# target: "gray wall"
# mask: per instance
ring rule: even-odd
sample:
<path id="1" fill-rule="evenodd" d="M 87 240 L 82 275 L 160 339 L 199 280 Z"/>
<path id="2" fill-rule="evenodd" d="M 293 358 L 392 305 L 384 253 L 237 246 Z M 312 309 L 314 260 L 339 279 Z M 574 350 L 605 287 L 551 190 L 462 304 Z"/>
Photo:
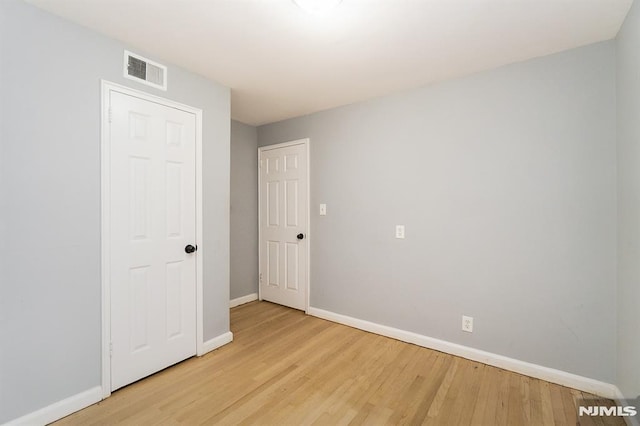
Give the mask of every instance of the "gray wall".
<path id="1" fill-rule="evenodd" d="M 258 292 L 258 219 L 257 128 L 235 121 L 231 121 L 231 128 L 231 266 L 230 298 L 233 299 Z"/>
<path id="2" fill-rule="evenodd" d="M 258 127 L 259 146 L 311 137 L 311 306 L 613 383 L 615 378 L 616 276 L 616 145 L 615 42 L 606 42 L 379 99 Z M 460 331 L 462 314 L 475 317 L 474 334 Z M 406 240 L 393 239 L 395 224 L 406 225 Z M 318 216 L 318 204 L 327 203 L 328 216 Z"/>
<path id="3" fill-rule="evenodd" d="M 632 6 L 617 40 L 617 90 L 618 138 L 618 331 L 617 384 L 625 397 L 634 398 L 640 396 L 640 319 L 638 315 L 640 298 L 640 81 L 638 77 L 640 73 L 640 5 L 636 2 Z"/>
<path id="4" fill-rule="evenodd" d="M 0 139 L 0 321 L 0 424 L 96 386 L 101 382 L 100 185 L 100 79 L 105 79 L 201 108 L 204 112 L 203 141 L 204 182 L 204 256 L 205 340 L 229 331 L 228 305 L 229 295 L 229 89 L 173 66 L 168 66 L 169 89 L 166 93 L 122 78 L 123 45 L 16 0 L 0 0 L 0 52 L 0 115 L 2 121 Z"/>

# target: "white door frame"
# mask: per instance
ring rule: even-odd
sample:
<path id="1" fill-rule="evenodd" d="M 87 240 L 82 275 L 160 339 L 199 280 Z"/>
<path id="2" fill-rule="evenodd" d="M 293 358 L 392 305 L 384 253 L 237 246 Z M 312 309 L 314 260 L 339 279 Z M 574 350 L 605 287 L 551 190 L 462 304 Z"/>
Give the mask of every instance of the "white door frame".
<path id="1" fill-rule="evenodd" d="M 305 313 L 309 314 L 311 285 L 310 279 L 311 261 L 310 255 L 311 239 L 311 222 L 310 217 L 311 213 L 310 206 L 311 195 L 310 188 L 310 138 L 296 140 L 272 145 L 268 145 L 258 148 L 258 193 L 259 197 L 258 214 L 259 248 L 262 247 L 261 213 L 262 208 L 261 195 L 261 175 L 260 164 L 262 152 L 265 151 L 297 145 L 305 145 L 307 154 L 305 160 L 307 164 L 307 224 L 306 237 L 307 241 L 306 248 L 307 261 L 306 298 Z M 258 299 L 262 300 L 261 288 L 259 278 L 258 281 Z M 262 265 L 261 252 L 260 248 L 258 252 L 259 258 L 259 265 Z"/>
<path id="2" fill-rule="evenodd" d="M 109 81 L 101 80 L 101 228 L 102 251 L 101 256 L 102 310 L 102 395 L 103 399 L 111 395 L 111 302 L 110 257 L 111 244 L 110 237 L 110 160 L 110 92 L 116 92 L 184 111 L 195 115 L 196 155 L 196 243 L 198 247 L 196 254 L 196 352 L 198 356 L 204 354 L 203 323 L 203 240 L 202 231 L 203 227 L 202 188 L 202 110 L 123 86 Z"/>

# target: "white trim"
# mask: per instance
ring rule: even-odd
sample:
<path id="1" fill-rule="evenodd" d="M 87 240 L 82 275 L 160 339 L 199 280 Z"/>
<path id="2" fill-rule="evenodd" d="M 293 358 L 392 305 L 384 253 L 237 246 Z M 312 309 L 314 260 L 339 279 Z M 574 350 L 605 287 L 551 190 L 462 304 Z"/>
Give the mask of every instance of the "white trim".
<path id="1" fill-rule="evenodd" d="M 607 398 L 612 399 L 616 396 L 614 385 L 589 378 L 507 357 L 457 344 L 410 332 L 335 313 L 321 309 L 310 307 L 308 313 L 310 315 L 373 333 L 421 346 L 486 364 L 525 375 L 587 392 Z"/>
<path id="2" fill-rule="evenodd" d="M 123 76 L 128 79 L 165 91 L 167 90 L 168 73 L 167 66 L 158 63 L 142 56 L 134 53 L 124 49 L 123 72 Z M 128 57 L 130 56 L 147 63 L 162 69 L 163 71 L 163 83 L 164 84 L 160 85 L 138 77 L 130 75 L 128 72 Z"/>
<path id="3" fill-rule="evenodd" d="M 617 404 L 624 407 L 628 406 L 627 401 L 621 391 L 617 386 L 614 386 L 614 396 L 613 398 L 616 403 Z M 627 426 L 640 426 L 640 421 L 639 416 L 629 417 L 625 416 L 624 419 Z M 634 407 L 639 411 L 640 407 Z"/>
<path id="4" fill-rule="evenodd" d="M 111 395 L 110 366 L 110 340 L 111 332 L 110 309 L 111 300 L 110 295 L 110 258 L 111 248 L 110 239 L 104 237 L 110 234 L 110 199 L 108 195 L 110 191 L 110 151 L 109 147 L 110 133 L 110 116 L 109 87 L 107 81 L 101 80 L 101 287 L 102 313 L 101 318 L 102 322 L 101 375 L 102 397 L 106 398 Z"/>
<path id="5" fill-rule="evenodd" d="M 167 99 L 149 94 L 104 80 L 101 80 L 101 184 L 101 237 L 102 243 L 101 266 L 102 301 L 102 397 L 105 398 L 111 395 L 111 373 L 110 350 L 111 323 L 110 313 L 111 301 L 110 294 L 109 257 L 111 244 L 109 240 L 110 226 L 110 162 L 109 152 L 110 134 L 109 112 L 110 106 L 110 92 L 117 92 L 194 114 L 196 122 L 196 229 L 196 242 L 198 249 L 196 256 L 196 354 L 206 353 L 203 332 L 203 266 L 202 261 L 205 248 L 203 242 L 203 209 L 202 205 L 203 195 L 202 164 L 202 110 Z"/>
<path id="6" fill-rule="evenodd" d="M 229 331 L 211 339 L 203 343 L 202 347 L 203 351 L 198 353 L 198 356 L 202 356 L 209 352 L 214 350 L 229 343 L 233 341 L 233 333 Z"/>
<path id="7" fill-rule="evenodd" d="M 102 387 L 97 386 L 52 404 L 33 412 L 8 422 L 4 426 L 33 425 L 45 425 L 60 419 L 89 406 L 102 400 Z"/>
<path id="8" fill-rule="evenodd" d="M 204 280 L 203 261 L 206 250 L 203 235 L 203 193 L 203 158 L 202 154 L 203 126 L 203 113 L 201 109 L 195 109 L 196 127 L 196 159 L 195 163 L 196 181 L 195 185 L 196 195 L 196 243 L 197 247 L 196 256 L 196 354 L 204 353 L 204 293 L 203 289 L 204 285 Z"/>
<path id="9" fill-rule="evenodd" d="M 258 295 L 257 293 L 253 293 L 247 295 L 230 300 L 230 308 L 233 308 L 250 302 L 254 301 L 258 299 Z"/>
<path id="10" fill-rule="evenodd" d="M 262 273 L 260 269 L 261 267 L 261 246 L 262 242 L 261 223 L 262 214 L 261 199 L 261 166 L 262 168 L 261 159 L 262 150 L 259 146 L 257 151 L 258 177 L 258 217 L 258 270 L 258 300 L 261 301 L 263 300 L 261 290 L 261 283 Z"/>
<path id="11" fill-rule="evenodd" d="M 266 145 L 258 148 L 259 152 L 288 147 L 296 145 L 307 144 L 308 146 L 310 139 L 308 138 L 302 138 L 304 139 L 300 139 L 292 141 L 275 144 L 270 145 Z"/>
<path id="12" fill-rule="evenodd" d="M 309 314 L 311 286 L 310 278 L 311 264 L 311 254 L 310 250 L 312 237 L 311 226 L 311 188 L 310 183 L 311 179 L 310 166 L 310 138 L 305 138 L 292 141 L 258 147 L 258 187 L 259 197 L 258 212 L 259 248 L 258 252 L 259 270 L 260 275 L 261 257 L 262 236 L 261 227 L 261 197 L 260 193 L 261 189 L 261 156 L 262 152 L 296 145 L 306 145 L 307 177 L 307 229 L 306 234 L 307 242 L 306 246 L 307 262 L 307 280 L 305 313 Z M 258 300 L 262 300 L 260 280 L 258 282 Z"/>
<path id="13" fill-rule="evenodd" d="M 306 139 L 307 150 L 306 148 L 307 156 L 307 228 L 307 281 L 306 298 L 307 296 L 305 313 L 308 314 L 310 307 L 310 302 L 311 284 L 310 280 L 311 262 L 311 243 L 312 239 L 311 226 L 311 188 L 310 184 L 311 178 L 311 172 L 310 151 L 311 147 L 309 138 Z"/>

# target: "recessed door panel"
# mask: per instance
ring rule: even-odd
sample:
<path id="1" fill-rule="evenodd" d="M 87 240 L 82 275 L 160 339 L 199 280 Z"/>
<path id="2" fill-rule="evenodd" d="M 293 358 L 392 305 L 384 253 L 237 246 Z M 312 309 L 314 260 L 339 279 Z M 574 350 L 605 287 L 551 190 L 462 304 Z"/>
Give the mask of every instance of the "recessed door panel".
<path id="1" fill-rule="evenodd" d="M 129 138 L 133 140 L 144 141 L 147 139 L 147 129 L 149 122 L 149 118 L 147 115 L 131 111 L 129 114 Z"/>
<path id="2" fill-rule="evenodd" d="M 165 174 L 166 188 L 166 207 L 167 229 L 167 236 L 171 238 L 176 238 L 182 235 L 182 197 L 183 190 L 182 183 L 182 163 L 167 162 Z"/>
<path id="3" fill-rule="evenodd" d="M 280 168 L 280 158 L 278 157 L 268 157 L 265 159 L 266 165 L 265 171 L 267 175 L 272 175 L 278 173 Z"/>
<path id="4" fill-rule="evenodd" d="M 166 121 L 166 140 L 168 145 L 174 147 L 178 148 L 182 147 L 183 133 L 184 125 L 180 123 L 175 123 L 170 121 Z"/>
<path id="5" fill-rule="evenodd" d="M 150 200 L 149 194 L 150 172 L 149 159 L 142 158 L 130 157 L 130 180 L 131 184 L 130 197 L 130 219 L 131 239 L 136 240 L 142 240 L 148 238 L 149 232 L 150 208 L 149 204 Z"/>
<path id="6" fill-rule="evenodd" d="M 131 302 L 130 307 L 131 325 L 132 329 L 130 334 L 131 338 L 130 351 L 134 353 L 148 347 L 149 337 L 149 331 L 148 327 L 149 317 L 149 299 L 151 295 L 149 287 L 149 266 L 144 266 L 130 269 L 129 280 Z"/>
<path id="7" fill-rule="evenodd" d="M 286 261 L 286 289 L 291 290 L 297 291 L 299 288 L 298 275 L 299 257 L 298 259 L 299 251 L 299 244 L 295 243 L 285 243 Z"/>
<path id="8" fill-rule="evenodd" d="M 268 247 L 267 252 L 267 269 L 268 285 L 274 287 L 279 287 L 280 283 L 280 255 L 279 257 L 280 252 L 279 248 L 280 244 L 278 241 L 268 241 L 267 243 Z"/>
<path id="9" fill-rule="evenodd" d="M 167 338 L 172 339 L 182 335 L 182 302 L 183 286 L 189 284 L 184 282 L 183 278 L 182 261 L 166 263 L 166 318 Z"/>
<path id="10" fill-rule="evenodd" d="M 299 155 L 295 154 L 284 155 L 285 163 L 285 171 L 290 171 L 299 169 L 298 168 L 298 156 Z"/>
<path id="11" fill-rule="evenodd" d="M 286 220 L 286 226 L 295 228 L 299 226 L 298 214 L 299 212 L 298 187 L 298 179 L 294 180 L 289 180 L 285 181 L 285 188 Z"/>
<path id="12" fill-rule="evenodd" d="M 272 181 L 267 183 L 266 205 L 267 217 L 267 225 L 271 227 L 278 227 L 280 222 L 280 181 Z"/>

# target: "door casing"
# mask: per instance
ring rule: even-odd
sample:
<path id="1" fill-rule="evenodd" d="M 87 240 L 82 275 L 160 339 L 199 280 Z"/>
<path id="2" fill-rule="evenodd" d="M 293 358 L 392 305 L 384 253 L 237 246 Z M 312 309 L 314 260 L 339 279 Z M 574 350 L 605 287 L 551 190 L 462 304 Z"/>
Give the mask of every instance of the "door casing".
<path id="1" fill-rule="evenodd" d="M 109 270 L 111 245 L 110 236 L 110 178 L 110 92 L 117 92 L 144 100 L 191 113 L 195 115 L 196 123 L 195 133 L 196 137 L 196 159 L 195 163 L 196 177 L 196 243 L 198 247 L 198 256 L 196 260 L 196 352 L 197 356 L 204 354 L 203 319 L 203 254 L 206 249 L 203 245 L 202 170 L 202 110 L 167 99 L 149 94 L 101 79 L 101 250 L 101 276 L 102 326 L 102 366 L 101 383 L 103 400 L 111 395 L 111 286 Z"/>
<path id="2" fill-rule="evenodd" d="M 259 169 L 262 152 L 264 151 L 296 145 L 305 144 L 307 156 L 305 160 L 307 164 L 307 227 L 305 239 L 307 239 L 306 250 L 307 261 L 306 282 L 306 299 L 305 314 L 309 312 L 310 303 L 311 283 L 310 279 L 311 263 L 310 250 L 312 238 L 310 215 L 311 217 L 310 202 L 311 198 L 310 183 L 310 138 L 296 140 L 277 144 L 263 146 L 258 148 L 258 165 Z M 258 246 L 262 248 L 262 232 L 260 222 L 262 215 L 261 195 L 259 193 L 258 214 L 258 229 L 259 233 L 258 238 Z M 262 187 L 262 182 L 260 168 L 258 171 L 258 192 Z M 258 299 L 262 300 L 260 281 L 258 276 Z M 261 249 L 258 252 L 258 264 L 262 265 Z"/>

